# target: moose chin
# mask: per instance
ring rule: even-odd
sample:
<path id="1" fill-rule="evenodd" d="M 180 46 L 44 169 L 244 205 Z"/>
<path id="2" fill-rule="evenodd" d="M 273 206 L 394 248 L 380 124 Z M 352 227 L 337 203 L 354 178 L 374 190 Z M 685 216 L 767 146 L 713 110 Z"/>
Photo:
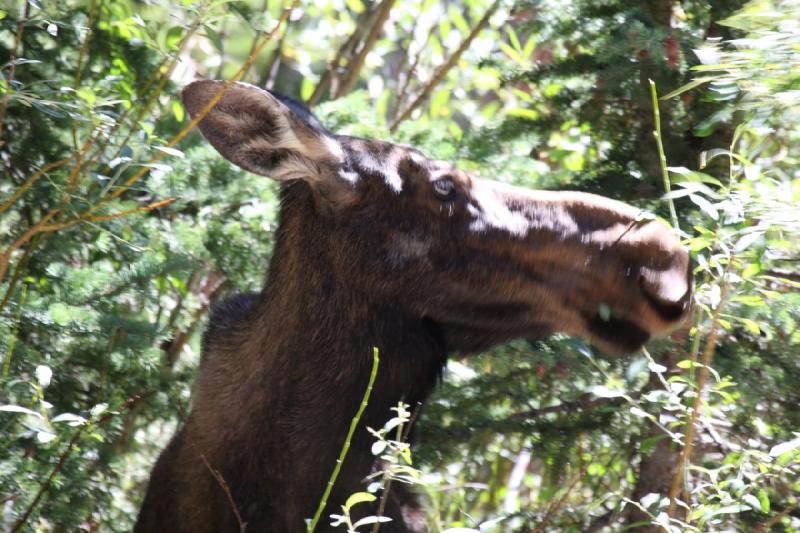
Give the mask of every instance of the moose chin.
<path id="1" fill-rule="evenodd" d="M 193 118 L 217 101 L 198 124 L 201 132 L 223 157 L 246 170 L 281 182 L 281 208 L 276 243 L 262 292 L 237 295 L 215 306 L 204 336 L 204 353 L 192 395 L 191 413 L 154 466 L 136 532 L 238 532 L 243 521 L 252 532 L 301 533 L 315 511 L 369 379 L 373 347 L 380 349 L 380 366 L 371 397 L 323 516 L 335 512 L 350 494 L 361 490 L 374 465 L 367 426 L 380 427 L 399 400 L 414 405 L 425 401 L 437 383 L 449 354 L 472 354 L 510 340 L 563 332 L 584 338 L 604 351 L 621 353 L 637 351 L 651 336 L 667 334 L 679 325 L 689 310 L 691 287 L 689 256 L 667 227 L 656 221 L 642 221 L 637 207 L 586 193 L 527 190 L 476 177 L 445 162 L 431 159 L 412 147 L 331 133 L 304 107 L 290 98 L 241 83 L 198 81 L 184 88 L 182 101 Z M 380 526 L 383 533 L 427 530 L 420 510 L 409 491 L 393 487 L 383 513 L 392 520 Z"/>

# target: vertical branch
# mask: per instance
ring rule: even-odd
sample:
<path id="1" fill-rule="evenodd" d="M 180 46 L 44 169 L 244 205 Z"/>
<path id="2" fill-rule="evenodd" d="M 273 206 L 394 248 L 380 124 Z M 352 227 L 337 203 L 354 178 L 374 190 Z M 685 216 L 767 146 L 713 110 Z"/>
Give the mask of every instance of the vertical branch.
<path id="1" fill-rule="evenodd" d="M 13 50 L 10 59 L 10 63 L 9 74 L 5 81 L 5 89 L 1 107 L 0 108 L 0 147 L 4 144 L 3 138 L 5 117 L 7 112 L 11 92 L 15 76 L 16 64 L 17 58 L 21 44 L 25 25 L 30 13 L 30 2 L 26 1 L 22 15 L 18 21 Z"/>
<path id="2" fill-rule="evenodd" d="M 314 516 L 310 522 L 307 529 L 307 533 L 313 533 L 325 508 L 332 489 L 337 479 L 343 463 L 349 450 L 352 438 L 363 414 L 367 406 L 377 374 L 379 363 L 379 351 L 377 347 L 373 347 L 373 359 L 371 372 L 369 378 L 368 384 L 358 409 L 350 424 L 346 437 L 335 466 L 327 484 Z"/>
<path id="3" fill-rule="evenodd" d="M 711 328 L 705 343 L 701 360 L 702 365 L 698 371 L 696 391 L 691 414 L 685 429 L 684 446 L 682 450 L 670 488 L 668 513 L 669 517 L 675 517 L 678 496 L 684 484 L 684 476 L 687 465 L 691 458 L 696 430 L 697 420 L 702 404 L 703 391 L 705 386 L 720 330 L 720 315 L 727 301 L 729 286 L 727 270 L 723 273 L 720 300 L 712 316 Z M 729 265 L 733 258 L 729 259 Z"/>
<path id="4" fill-rule="evenodd" d="M 336 89 L 333 99 L 343 96 L 350 92 L 356 83 L 367 56 L 375 44 L 383 29 L 383 27 L 389 16 L 396 0 L 383 0 L 376 10 L 375 19 L 363 44 L 354 58 L 348 63 L 346 71 L 340 84 Z"/>
<path id="5" fill-rule="evenodd" d="M 496 0 L 487 10 L 483 16 L 453 54 L 441 65 L 437 68 L 432 77 L 426 85 L 403 111 L 399 113 L 397 117 L 393 119 L 389 126 L 389 131 L 394 132 L 401 122 L 409 118 L 415 109 L 421 105 L 430 95 L 433 90 L 444 78 L 447 74 L 456 64 L 475 38 L 488 24 L 491 17 L 500 5 L 500 1 Z"/>
<path id="6" fill-rule="evenodd" d="M 654 129 L 653 134 L 655 138 L 658 150 L 659 160 L 665 193 L 669 195 L 671 188 L 667 167 L 667 162 L 662 140 L 660 114 L 655 83 L 651 78 L 649 81 L 653 109 L 654 123 Z M 679 224 L 673 199 L 669 196 L 667 199 L 672 225 L 677 231 L 679 228 Z"/>

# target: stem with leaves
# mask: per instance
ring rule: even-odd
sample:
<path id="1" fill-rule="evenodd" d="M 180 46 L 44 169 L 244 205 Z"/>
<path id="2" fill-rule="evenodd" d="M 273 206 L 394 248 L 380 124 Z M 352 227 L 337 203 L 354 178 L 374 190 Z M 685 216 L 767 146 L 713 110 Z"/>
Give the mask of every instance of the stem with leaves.
<path id="1" fill-rule="evenodd" d="M 313 533 L 327 504 L 329 497 L 350 447 L 352 438 L 363 414 L 368 404 L 376 377 L 379 365 L 379 351 L 377 347 L 373 347 L 373 358 L 371 372 L 369 378 L 368 384 L 358 409 L 355 415 L 352 419 L 343 445 L 333 471 L 328 481 L 324 492 L 314 515 L 307 528 L 307 533 Z"/>

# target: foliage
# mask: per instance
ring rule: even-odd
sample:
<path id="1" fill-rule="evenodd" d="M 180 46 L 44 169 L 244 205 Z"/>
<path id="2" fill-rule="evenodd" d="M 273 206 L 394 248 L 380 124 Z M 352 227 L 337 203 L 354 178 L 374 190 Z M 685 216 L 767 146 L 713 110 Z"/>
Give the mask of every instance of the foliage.
<path id="1" fill-rule="evenodd" d="M 381 3 L 357 0 L 298 3 L 285 26 L 278 26 L 283 7 L 274 2 L 83 0 L 40 2 L 31 0 L 0 8 L 0 493 L 2 529 L 130 530 L 154 458 L 186 413 L 205 311 L 225 291 L 258 289 L 271 248 L 277 198 L 273 183 L 234 169 L 194 136 L 181 137 L 188 122 L 177 94 L 194 76 L 230 77 L 251 57 L 244 79 L 319 103 L 313 110 L 335 131 L 402 141 L 489 177 L 533 187 L 596 190 L 666 215 L 648 80 L 667 98 L 660 101 L 663 138 L 680 229 L 696 260 L 696 315 L 685 330 L 628 360 L 609 359 L 568 337 L 516 342 L 475 358 L 450 362 L 442 388 L 417 420 L 402 405 L 376 437 L 375 451 L 389 467 L 372 489 L 409 481 L 426 496 L 433 531 L 448 527 L 500 531 L 643 530 L 653 522 L 676 531 L 800 529 L 800 391 L 797 252 L 800 246 L 798 151 L 798 7 L 789 0 L 730 2 L 519 1 L 514 6 L 481 0 L 396 2 L 372 41 Z M 350 519 L 349 511 L 371 495 L 359 492 L 337 518 L 351 530 L 367 531 L 375 524 Z M 418 442 L 413 466 L 406 436 L 413 424 Z"/>

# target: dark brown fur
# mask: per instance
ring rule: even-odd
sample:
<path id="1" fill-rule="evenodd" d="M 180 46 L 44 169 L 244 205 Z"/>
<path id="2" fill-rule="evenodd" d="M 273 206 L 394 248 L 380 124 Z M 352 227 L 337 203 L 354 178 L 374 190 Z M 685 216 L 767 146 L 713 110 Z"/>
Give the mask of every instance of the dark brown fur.
<path id="1" fill-rule="evenodd" d="M 608 350 L 635 351 L 652 334 L 665 334 L 683 318 L 688 305 L 688 257 L 663 225 L 636 223 L 636 209 L 593 195 L 529 191 L 480 180 L 407 147 L 331 134 L 295 103 L 246 85 L 235 85 L 200 125 L 202 132 L 224 156 L 246 168 L 284 181 L 277 241 L 265 287 L 259 295 L 238 295 L 216 307 L 204 338 L 204 355 L 193 391 L 191 415 L 156 463 L 136 531 L 237 531 L 239 527 L 231 503 L 201 457 L 224 479 L 248 531 L 300 532 L 314 512 L 368 380 L 373 345 L 380 349 L 381 365 L 372 396 L 324 515 L 336 512 L 349 494 L 361 490 L 374 462 L 367 426 L 380 427 L 391 415 L 390 408 L 402 400 L 412 405 L 425 400 L 435 385 L 449 353 L 472 353 L 514 338 L 563 331 L 582 336 Z M 385 514 L 394 520 L 381 526 L 382 533 L 424 530 L 424 524 L 413 523 L 415 504 L 401 487 L 396 487 Z M 183 93 L 188 110 L 194 116 L 222 85 L 218 82 L 196 82 Z M 437 197 L 431 185 L 442 178 L 455 185 L 453 197 Z M 610 317 L 598 311 L 603 305 L 612 312 Z M 327 518 L 317 531 L 330 530 Z"/>

